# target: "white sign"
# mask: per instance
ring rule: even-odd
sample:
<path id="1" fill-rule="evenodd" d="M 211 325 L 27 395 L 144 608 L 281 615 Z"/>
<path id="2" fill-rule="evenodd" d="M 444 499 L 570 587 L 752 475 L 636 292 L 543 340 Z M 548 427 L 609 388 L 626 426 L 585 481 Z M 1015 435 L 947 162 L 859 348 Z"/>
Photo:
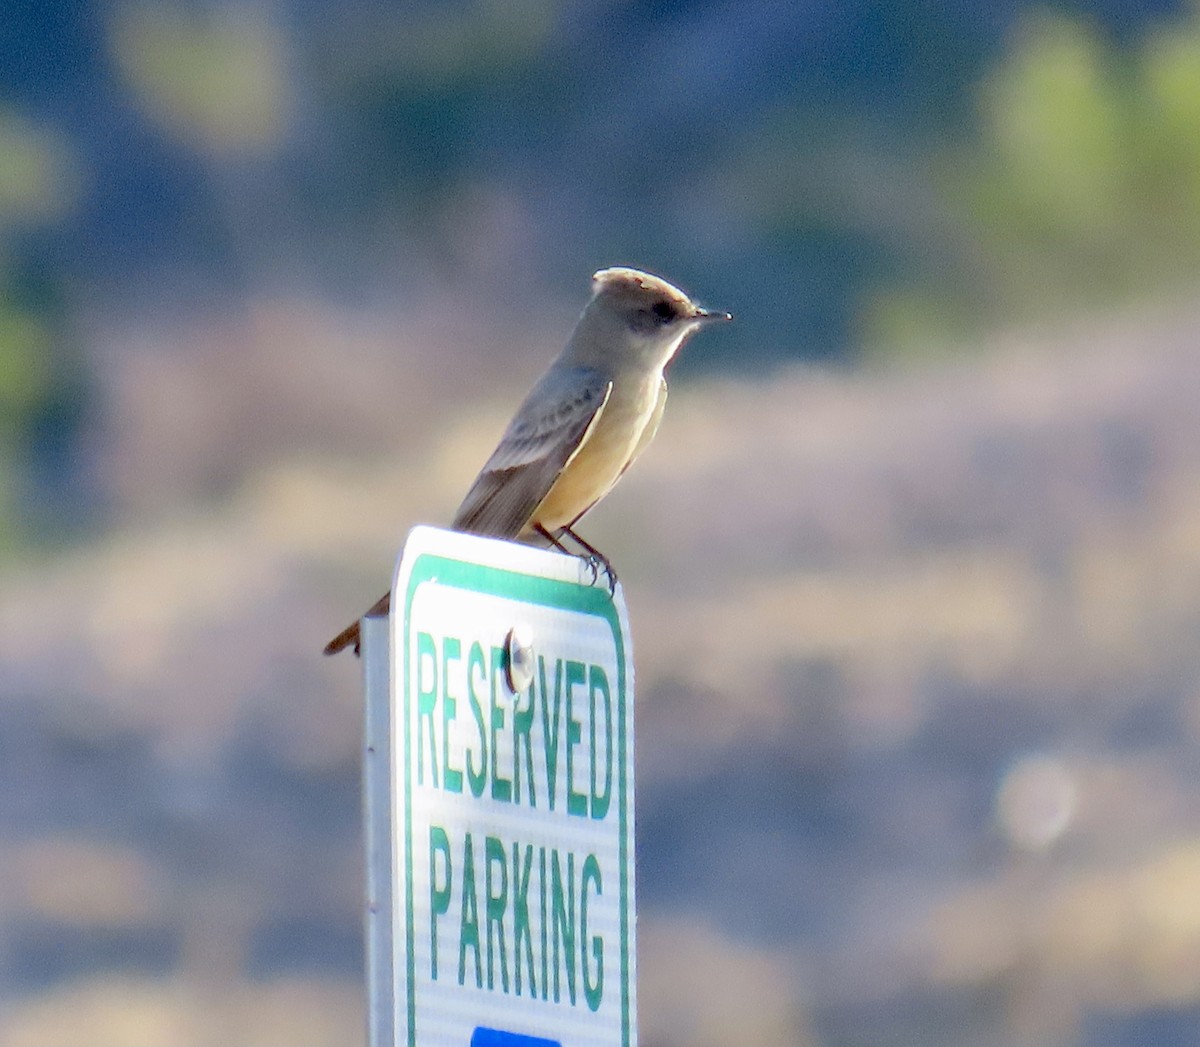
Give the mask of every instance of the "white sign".
<path id="1" fill-rule="evenodd" d="M 392 604 L 391 758 L 393 859 L 393 952 L 396 1044 L 425 1047 L 631 1047 L 636 1044 L 632 658 L 623 596 L 581 559 L 511 543 L 423 527 L 412 530 L 397 569 Z"/>

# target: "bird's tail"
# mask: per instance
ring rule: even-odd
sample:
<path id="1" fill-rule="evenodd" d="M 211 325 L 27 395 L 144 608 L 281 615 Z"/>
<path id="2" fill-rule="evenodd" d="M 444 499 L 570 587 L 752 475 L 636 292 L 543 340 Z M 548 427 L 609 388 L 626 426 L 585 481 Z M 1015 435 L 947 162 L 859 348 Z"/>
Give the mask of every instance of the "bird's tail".
<path id="1" fill-rule="evenodd" d="M 356 620 L 327 644 L 323 651 L 326 656 L 335 654 L 347 647 L 353 645 L 354 654 L 359 655 L 361 645 L 360 620 Z M 388 614 L 390 607 L 390 592 L 382 597 L 366 611 L 362 617 L 374 617 Z"/>

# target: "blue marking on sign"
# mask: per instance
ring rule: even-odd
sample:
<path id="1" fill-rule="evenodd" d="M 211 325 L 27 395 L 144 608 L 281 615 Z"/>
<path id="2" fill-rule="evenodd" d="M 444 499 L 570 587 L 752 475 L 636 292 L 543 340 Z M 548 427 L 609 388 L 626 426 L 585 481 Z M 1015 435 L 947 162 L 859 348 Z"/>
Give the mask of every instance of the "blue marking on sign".
<path id="1" fill-rule="evenodd" d="M 476 1027 L 473 1031 L 469 1047 L 562 1047 L 558 1041 L 484 1027 Z"/>

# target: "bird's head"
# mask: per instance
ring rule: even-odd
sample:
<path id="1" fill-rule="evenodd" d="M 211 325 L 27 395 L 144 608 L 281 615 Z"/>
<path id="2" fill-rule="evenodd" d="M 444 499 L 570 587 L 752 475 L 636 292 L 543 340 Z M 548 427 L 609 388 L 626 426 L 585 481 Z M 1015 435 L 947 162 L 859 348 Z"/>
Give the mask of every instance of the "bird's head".
<path id="1" fill-rule="evenodd" d="M 732 320 L 730 313 L 704 309 L 691 301 L 683 291 L 657 276 L 628 267 L 613 267 L 598 271 L 593 277 L 593 297 L 584 315 L 597 326 L 596 336 L 618 340 L 635 354 L 661 360 L 665 365 L 687 337 L 709 322 Z"/>

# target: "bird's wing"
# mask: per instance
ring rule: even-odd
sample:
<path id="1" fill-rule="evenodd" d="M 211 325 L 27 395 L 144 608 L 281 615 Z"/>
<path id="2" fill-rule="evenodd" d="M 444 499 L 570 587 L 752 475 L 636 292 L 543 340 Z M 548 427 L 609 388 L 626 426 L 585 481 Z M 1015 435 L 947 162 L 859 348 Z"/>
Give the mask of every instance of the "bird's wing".
<path id="1" fill-rule="evenodd" d="M 510 538 L 518 536 L 563 470 L 584 443 L 608 401 L 613 382 L 597 370 L 582 368 L 548 372 L 526 399 L 461 504 L 452 525 L 455 529 L 486 535 Z"/>

